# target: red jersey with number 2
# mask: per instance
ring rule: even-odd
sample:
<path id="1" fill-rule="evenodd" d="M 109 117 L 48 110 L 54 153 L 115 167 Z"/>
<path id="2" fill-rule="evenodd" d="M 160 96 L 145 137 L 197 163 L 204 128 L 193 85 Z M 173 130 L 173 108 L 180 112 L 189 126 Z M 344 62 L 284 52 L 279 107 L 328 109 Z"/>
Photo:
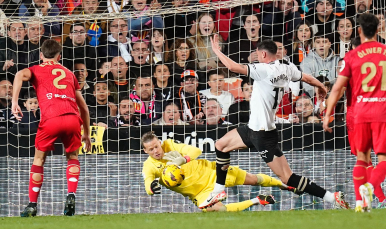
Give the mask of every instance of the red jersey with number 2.
<path id="1" fill-rule="evenodd" d="M 76 95 L 75 91 L 80 89 L 78 82 L 74 74 L 69 70 L 60 64 L 56 62 L 49 61 L 29 68 L 31 72 L 31 77 L 30 81 L 34 87 L 36 91 L 40 109 L 41 109 L 41 121 L 43 122 L 48 119 L 60 116 L 66 114 L 74 114 L 80 117 L 76 99 Z"/>
<path id="2" fill-rule="evenodd" d="M 350 78 L 350 84 L 352 91 L 352 103 L 355 103 L 354 109 L 355 123 L 386 122 L 385 116 L 386 112 L 386 45 L 380 43 L 375 41 L 371 41 L 362 44 L 350 52 L 346 54 L 340 75 Z"/>

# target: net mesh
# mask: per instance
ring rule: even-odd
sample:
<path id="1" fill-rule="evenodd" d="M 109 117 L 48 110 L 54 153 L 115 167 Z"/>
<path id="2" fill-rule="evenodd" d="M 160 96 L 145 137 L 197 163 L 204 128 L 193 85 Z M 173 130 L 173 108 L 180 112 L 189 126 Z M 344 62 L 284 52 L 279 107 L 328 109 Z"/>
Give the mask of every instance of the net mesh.
<path id="1" fill-rule="evenodd" d="M 320 23 L 320 12 L 329 13 L 330 5 L 319 11 L 317 3 L 302 0 L 297 5 L 290 1 L 280 1 L 274 2 L 255 0 L 212 1 L 159 1 L 159 5 L 147 1 L 148 9 L 138 11 L 132 1 L 100 1 L 98 11 L 87 13 L 80 2 L 70 1 L 51 1 L 47 15 L 27 2 L 4 1 L 1 5 L 0 22 L 0 78 L 12 81 L 17 71 L 40 63 L 39 54 L 41 44 L 44 39 L 51 38 L 58 40 L 63 46 L 61 63 L 75 72 L 82 85 L 82 92 L 89 107 L 93 124 L 106 127 L 102 136 L 97 134 L 92 136 L 95 142 L 92 154 L 80 154 L 81 173 L 77 194 L 77 214 L 147 213 L 166 212 L 198 212 L 197 208 L 187 199 L 162 187 L 162 195 L 150 196 L 146 194 L 141 173 L 143 164 L 148 156 L 141 150 L 140 135 L 152 129 L 163 140 L 172 138 L 200 148 L 204 151 L 200 158 L 215 160 L 214 142 L 236 126 L 246 123 L 249 116 L 249 107 L 245 110 L 245 104 L 248 100 L 244 85 L 249 79 L 231 72 L 222 65 L 212 51 L 205 31 L 208 27 L 211 33 L 219 33 L 223 52 L 239 63 L 255 62 L 253 53 L 258 41 L 269 37 L 280 43 L 286 49 L 278 52 L 278 58 L 283 58 L 322 81 L 334 82 L 339 60 L 348 50 L 349 39 L 356 36 L 356 18 L 361 8 L 366 7 L 381 18 L 379 40 L 384 43 L 385 34 L 383 1 L 374 1 L 371 7 L 347 1 L 330 1 L 333 11 L 325 23 Z M 277 114 L 281 146 L 294 172 L 309 177 L 316 183 L 330 191 L 343 191 L 348 193 L 347 200 L 353 205 L 355 200 L 351 174 L 356 159 L 350 154 L 345 125 L 345 100 L 340 101 L 340 109 L 335 109 L 334 134 L 325 134 L 318 122 L 322 115 L 320 101 L 314 98 L 314 90 L 306 85 L 294 84 L 287 89 Z M 0 216 L 18 216 L 28 202 L 28 180 L 33 157 L 38 118 L 33 111 L 23 123 L 16 122 L 7 106 L 7 93 L 1 92 L 0 167 Z M 66 192 L 65 170 L 67 165 L 61 143 L 57 142 L 44 167 L 44 180 L 38 206 L 40 215 L 62 215 Z M 331 205 L 308 195 L 298 196 L 272 188 L 244 187 L 228 188 L 228 204 L 253 198 L 260 192 L 273 194 L 278 203 L 264 208 L 253 206 L 251 210 L 330 209 Z M 125 120 L 125 108 L 120 100 L 131 93 L 136 86 L 136 77 L 156 74 L 155 62 L 167 63 L 170 79 L 164 88 L 154 79 L 160 97 L 154 97 L 154 108 L 137 100 L 135 107 L 141 115 L 130 116 L 130 120 Z M 274 176 L 254 149 L 232 152 L 232 165 L 237 165 L 251 173 L 263 173 Z M 203 111 L 205 97 L 215 97 L 222 103 L 223 109 L 227 109 L 219 123 L 209 126 L 206 119 L 190 122 L 189 111 L 193 113 Z M 181 97 L 181 74 L 186 70 L 194 70 L 199 78 L 197 83 L 200 96 L 186 97 L 196 108 L 187 109 Z M 181 119 L 191 125 L 151 125 L 158 118 L 163 119 L 163 108 L 171 97 L 177 104 Z M 323 61 L 310 49 L 317 47 L 311 41 L 315 35 L 328 38 L 331 45 Z M 302 117 L 297 100 L 308 92 L 312 118 Z M 107 85 L 109 106 L 96 96 L 102 88 L 98 83 L 106 80 L 110 81 Z M 34 97 L 31 85 L 24 83 L 20 103 L 23 107 L 28 98 Z M 153 42 L 157 28 L 161 37 L 166 33 L 164 45 L 160 46 Z M 224 74 L 226 79 L 214 81 L 209 74 L 210 70 Z M 122 71 L 127 71 L 125 84 L 114 84 Z M 222 84 L 223 96 L 213 96 L 211 90 Z M 250 16 L 257 13 L 257 22 Z M 6 91 L 8 87 L 2 85 L 2 90 Z M 183 3 L 177 7 L 176 2 Z M 118 55 L 123 58 L 114 59 Z"/>

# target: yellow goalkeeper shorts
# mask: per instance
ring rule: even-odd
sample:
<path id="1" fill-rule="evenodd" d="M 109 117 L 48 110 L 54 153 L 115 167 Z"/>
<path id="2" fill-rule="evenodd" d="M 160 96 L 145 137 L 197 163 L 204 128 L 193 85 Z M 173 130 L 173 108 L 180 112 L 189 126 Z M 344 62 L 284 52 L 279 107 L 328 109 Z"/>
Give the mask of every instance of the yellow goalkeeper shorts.
<path id="1" fill-rule="evenodd" d="M 241 169 L 237 166 L 230 166 L 228 169 L 227 176 L 225 184 L 226 187 L 231 187 L 239 185 L 243 185 L 245 181 L 247 172 Z M 192 199 L 193 203 L 197 206 L 198 206 L 203 202 L 204 202 L 209 195 L 214 189 L 214 188 L 216 181 L 216 171 L 214 171 L 211 175 L 207 186 L 203 188 L 203 190 L 196 196 Z"/>

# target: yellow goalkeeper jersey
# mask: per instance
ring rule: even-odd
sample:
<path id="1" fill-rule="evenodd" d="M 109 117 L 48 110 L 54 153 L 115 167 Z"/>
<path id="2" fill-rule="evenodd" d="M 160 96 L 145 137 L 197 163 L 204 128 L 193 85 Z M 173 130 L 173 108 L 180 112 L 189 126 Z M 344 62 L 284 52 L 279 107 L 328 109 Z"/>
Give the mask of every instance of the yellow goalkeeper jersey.
<path id="1" fill-rule="evenodd" d="M 153 158 L 149 156 L 147 160 L 144 162 L 142 172 L 144 178 L 146 193 L 150 195 L 154 194 L 151 192 L 150 186 L 153 180 L 161 177 L 161 174 L 165 166 L 166 166 L 167 160 L 158 160 Z M 168 139 L 163 142 L 161 146 L 165 153 L 172 151 L 177 151 L 183 156 L 189 156 L 192 161 L 186 164 L 189 164 L 199 156 L 203 153 L 199 148 L 189 145 L 181 143 L 178 143 L 171 139 Z M 163 184 L 161 180 L 160 179 L 160 183 Z"/>

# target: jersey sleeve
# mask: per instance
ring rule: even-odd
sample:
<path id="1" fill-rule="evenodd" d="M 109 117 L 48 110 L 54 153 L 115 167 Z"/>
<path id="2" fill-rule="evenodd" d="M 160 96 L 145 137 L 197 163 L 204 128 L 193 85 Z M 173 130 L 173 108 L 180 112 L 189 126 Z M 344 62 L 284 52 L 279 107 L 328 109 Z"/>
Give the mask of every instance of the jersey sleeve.
<path id="1" fill-rule="evenodd" d="M 351 69 L 349 65 L 350 61 L 349 62 L 350 58 L 349 55 L 346 55 L 346 56 L 342 62 L 342 63 L 339 75 L 340 75 L 350 78 L 351 76 Z"/>
<path id="2" fill-rule="evenodd" d="M 261 80 L 267 76 L 266 71 L 262 64 L 249 64 L 247 65 L 248 69 L 248 76 L 257 81 Z"/>
<path id="3" fill-rule="evenodd" d="M 202 152 L 199 148 L 189 145 L 181 143 L 178 143 L 172 140 L 168 140 L 171 145 L 170 149 L 178 152 L 183 156 L 189 156 L 191 160 L 193 160 L 199 157 L 202 153 Z"/>
<path id="4" fill-rule="evenodd" d="M 75 90 L 80 90 L 79 82 L 78 81 L 75 75 L 73 73 L 72 75 L 74 80 L 74 84 Z"/>
<path id="5" fill-rule="evenodd" d="M 290 74 L 291 78 L 291 81 L 294 82 L 300 81 L 302 78 L 302 72 L 298 70 L 298 68 L 294 65 L 288 65 L 288 70 Z"/>
<path id="6" fill-rule="evenodd" d="M 156 169 L 147 161 L 145 161 L 143 165 L 142 173 L 144 180 L 145 189 L 147 194 L 149 195 L 153 195 L 153 193 L 151 190 L 151 184 L 154 180 L 156 177 Z"/>

